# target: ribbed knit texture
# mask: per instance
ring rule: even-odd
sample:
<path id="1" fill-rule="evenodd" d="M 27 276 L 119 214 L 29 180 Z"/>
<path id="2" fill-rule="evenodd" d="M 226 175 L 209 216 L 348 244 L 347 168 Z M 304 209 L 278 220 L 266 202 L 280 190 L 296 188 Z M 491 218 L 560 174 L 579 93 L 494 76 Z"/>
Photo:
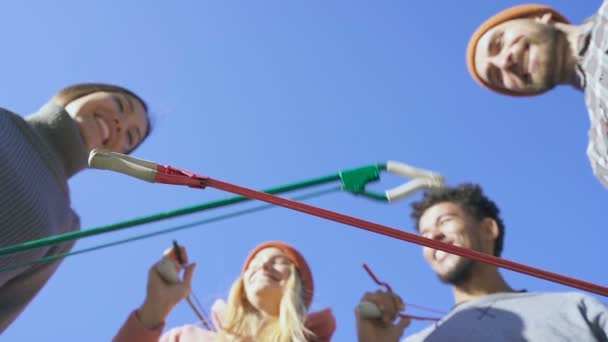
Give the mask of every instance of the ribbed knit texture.
<path id="1" fill-rule="evenodd" d="M 6 246 L 76 230 L 80 227 L 78 216 L 71 210 L 67 179 L 74 174 L 86 167 L 87 152 L 76 124 L 63 108 L 51 102 L 44 106 L 36 113 L 25 119 L 4 109 L 0 109 L 0 198 L 0 246 Z M 4 330 L 18 315 L 39 291 L 60 263 L 59 261 L 0 273 L 0 332 Z M 46 247 L 17 254 L 0 257 L 0 267 L 30 261 L 53 254 L 69 251 L 74 243 L 58 246 Z"/>

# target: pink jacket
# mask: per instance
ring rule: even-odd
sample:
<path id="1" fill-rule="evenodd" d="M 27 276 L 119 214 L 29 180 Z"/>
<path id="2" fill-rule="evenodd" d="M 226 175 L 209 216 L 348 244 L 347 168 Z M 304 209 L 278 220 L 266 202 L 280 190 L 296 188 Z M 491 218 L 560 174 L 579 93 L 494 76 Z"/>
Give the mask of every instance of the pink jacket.
<path id="1" fill-rule="evenodd" d="M 130 315 L 113 340 L 113 342 L 215 342 L 216 333 L 211 331 L 206 330 L 194 325 L 187 325 L 171 329 L 163 335 L 164 323 L 152 329 L 146 328 L 139 319 L 135 310 Z M 318 339 L 315 341 L 324 342 L 330 342 L 336 327 L 336 322 L 330 308 L 315 312 L 308 315 L 305 323 L 307 328 L 314 332 Z M 226 303 L 221 300 L 217 300 L 212 307 L 212 318 L 214 326 L 219 329 L 221 320 L 220 318 L 225 308 Z"/>

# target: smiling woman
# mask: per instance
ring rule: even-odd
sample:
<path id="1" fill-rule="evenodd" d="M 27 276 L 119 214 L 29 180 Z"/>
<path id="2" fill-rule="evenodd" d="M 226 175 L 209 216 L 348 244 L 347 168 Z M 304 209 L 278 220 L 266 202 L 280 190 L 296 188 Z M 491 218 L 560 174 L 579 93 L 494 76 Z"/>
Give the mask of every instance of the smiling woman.
<path id="1" fill-rule="evenodd" d="M 2 215 L 0 226 L 0 247 L 8 246 L 80 229 L 80 219 L 71 208 L 67 179 L 86 167 L 88 155 L 91 149 L 101 147 L 123 153 L 133 151 L 150 133 L 146 104 L 141 98 L 125 88 L 106 84 L 87 83 L 75 85 L 62 90 L 37 112 L 25 118 L 4 109 L 0 109 L 0 180 L 2 186 L 0 201 L 0 211 Z M 0 273 L 0 332 L 4 331 L 26 307 L 56 270 L 61 261 L 54 262 Z M 19 254 L 0 257 L 0 268 L 70 251 L 73 245 L 71 241 L 65 244 L 41 248 Z"/>
<path id="2" fill-rule="evenodd" d="M 80 84 L 62 90 L 54 97 L 54 101 L 65 108 L 68 113 L 78 124 L 83 139 L 88 149 L 103 148 L 122 153 L 128 153 L 132 151 L 149 135 L 150 129 L 147 104 L 138 96 L 127 89 L 118 86 L 102 84 Z"/>
<path id="3" fill-rule="evenodd" d="M 212 307 L 213 320 L 218 332 L 204 330 L 192 325 L 172 329 L 161 337 L 165 319 L 177 303 L 189 295 L 195 265 L 190 265 L 185 268 L 183 283 L 168 283 L 163 279 L 156 265 L 150 268 L 146 298 L 143 305 L 131 314 L 115 338 L 114 342 L 198 341 L 270 341 L 285 342 L 330 341 L 335 329 L 335 320 L 330 308 L 314 313 L 307 313 L 313 298 L 314 287 L 312 273 L 304 257 L 294 247 L 282 242 L 272 241 L 261 244 L 251 251 L 245 261 L 241 274 L 233 284 L 227 303 L 219 299 Z M 179 271 L 182 267 L 176 262 L 175 253 L 168 252 L 163 259 L 175 261 L 175 268 Z"/>

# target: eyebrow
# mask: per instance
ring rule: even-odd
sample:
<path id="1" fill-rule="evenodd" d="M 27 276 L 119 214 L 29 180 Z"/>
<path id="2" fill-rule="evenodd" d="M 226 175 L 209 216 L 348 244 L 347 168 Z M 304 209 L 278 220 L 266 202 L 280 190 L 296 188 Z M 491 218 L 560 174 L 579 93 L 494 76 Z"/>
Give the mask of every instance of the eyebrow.
<path id="1" fill-rule="evenodd" d="M 124 107 L 121 101 L 118 96 L 118 95 L 111 96 L 118 107 L 121 113 L 124 113 Z"/>
<path id="2" fill-rule="evenodd" d="M 491 73 L 492 67 L 493 66 L 489 63 L 487 63 L 486 72 L 485 71 L 486 78 L 490 84 L 495 84 L 495 76 L 493 80 L 492 74 L 493 75 L 492 71 Z"/>
<path id="3" fill-rule="evenodd" d="M 497 39 L 503 35 L 505 31 L 496 30 L 489 39 L 488 44 L 486 50 L 488 57 L 492 56 L 492 49 L 496 44 Z M 496 79 L 495 72 L 491 72 L 498 69 L 492 67 L 491 63 L 487 63 L 487 66 L 485 71 L 485 75 L 488 82 L 494 84 L 498 85 L 498 80 Z"/>
<path id="4" fill-rule="evenodd" d="M 486 70 L 486 76 L 489 82 L 495 86 L 502 87 L 504 88 L 504 79 L 503 79 L 497 75 L 497 73 L 499 74 L 503 72 L 500 69 L 495 66 L 490 64 Z"/>
<path id="5" fill-rule="evenodd" d="M 446 216 L 451 215 L 449 214 L 443 214 L 441 215 L 440 215 L 436 218 L 435 223 L 436 226 L 440 221 L 440 220 Z"/>
<path id="6" fill-rule="evenodd" d="M 504 31 L 500 31 L 498 30 L 494 32 L 493 33 L 489 41 L 487 49 L 489 54 L 490 53 L 493 51 L 490 51 L 492 47 L 496 45 L 496 41 L 504 35 Z"/>
<path id="7" fill-rule="evenodd" d="M 280 254 L 276 255 L 275 255 L 268 257 L 265 258 L 268 260 L 274 260 L 272 261 L 279 259 L 279 260 L 282 259 L 292 262 L 290 258 L 288 256 Z M 250 264 L 260 261 L 261 257 L 257 257 L 259 256 L 257 255 L 251 260 Z"/>
<path id="8" fill-rule="evenodd" d="M 488 42 L 486 49 L 488 51 L 486 51 L 488 55 L 491 55 L 492 51 L 492 47 L 494 46 L 496 39 L 497 35 L 496 30 L 489 39 Z"/>
<path id="9" fill-rule="evenodd" d="M 126 95 L 122 95 L 125 97 L 128 104 L 129 108 L 132 113 L 135 111 L 134 106 L 134 105 L 130 96 L 128 96 L 125 94 Z"/>
<path id="10" fill-rule="evenodd" d="M 135 139 L 138 144 L 141 141 L 142 135 L 139 127 L 137 126 L 135 126 L 135 132 L 137 135 L 137 139 Z"/>
<path id="11" fill-rule="evenodd" d="M 446 217 L 456 217 L 458 216 L 454 213 L 446 213 L 441 215 L 440 215 L 436 218 L 435 222 L 435 226 L 438 226 L 441 220 Z"/>
<path id="12" fill-rule="evenodd" d="M 250 269 L 252 265 L 258 266 L 256 265 L 259 263 L 260 263 L 261 258 L 256 255 L 249 263 L 249 266 L 248 264 L 247 269 Z"/>

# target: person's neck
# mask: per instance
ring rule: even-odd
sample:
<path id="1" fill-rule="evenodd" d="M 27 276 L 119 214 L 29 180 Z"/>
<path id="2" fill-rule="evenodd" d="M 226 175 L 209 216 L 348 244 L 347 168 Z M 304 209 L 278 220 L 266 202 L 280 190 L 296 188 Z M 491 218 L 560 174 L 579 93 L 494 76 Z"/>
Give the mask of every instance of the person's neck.
<path id="1" fill-rule="evenodd" d="M 580 84 L 576 70 L 576 67 L 582 58 L 579 54 L 579 39 L 586 31 L 591 23 L 587 23 L 580 25 L 573 25 L 562 23 L 555 23 L 555 26 L 564 34 L 565 40 L 565 46 L 563 50 L 563 56 L 561 68 L 561 73 L 563 76 L 559 83 L 564 84 L 568 84 L 578 88 Z"/>
<path id="2" fill-rule="evenodd" d="M 492 294 L 503 292 L 513 292 L 513 289 L 509 286 L 501 275 L 496 267 L 488 265 L 476 264 L 476 268 L 467 281 L 461 284 L 454 285 L 452 287 L 455 303 L 458 304 Z"/>
<path id="3" fill-rule="evenodd" d="M 81 170 L 87 168 L 88 151 L 80 134 L 80 130 L 75 122 L 66 111 L 64 107 L 57 104 L 51 100 L 35 113 L 25 118 L 29 124 L 44 140 L 47 149 L 53 151 L 52 156 L 53 161 L 59 164 L 65 177 L 69 178 Z"/>
<path id="4" fill-rule="evenodd" d="M 263 320 L 271 320 L 276 319 L 278 318 L 280 309 L 279 308 L 279 303 L 269 303 L 266 301 L 261 301 L 255 305 L 256 309 L 257 309 L 259 318 Z"/>

